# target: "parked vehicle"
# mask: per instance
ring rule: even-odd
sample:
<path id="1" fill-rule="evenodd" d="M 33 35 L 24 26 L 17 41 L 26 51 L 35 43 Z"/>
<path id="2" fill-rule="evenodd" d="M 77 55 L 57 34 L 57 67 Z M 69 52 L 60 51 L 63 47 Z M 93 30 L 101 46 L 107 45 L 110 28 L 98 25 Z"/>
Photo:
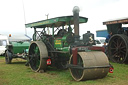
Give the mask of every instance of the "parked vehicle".
<path id="1" fill-rule="evenodd" d="M 95 40 L 96 46 L 101 46 L 101 48 L 104 44 L 106 38 L 104 37 L 96 37 Z"/>
<path id="2" fill-rule="evenodd" d="M 96 33 L 96 37 L 106 37 L 108 34 L 107 29 L 103 29 L 105 30 L 97 30 Z"/>
<path id="3" fill-rule="evenodd" d="M 7 36 L 5 35 L 0 34 L 0 55 L 4 55 L 5 54 L 6 46 L 7 45 L 9 45 L 9 41 Z"/>
<path id="4" fill-rule="evenodd" d="M 17 58 L 21 58 L 26 60 L 27 59 L 29 44 L 30 46 L 30 38 L 29 38 L 24 35 L 16 35 L 18 36 L 14 35 L 13 36 L 9 36 L 9 45 L 6 46 L 5 55 L 5 60 L 7 64 L 10 64 L 12 60 L 12 59 Z"/>
<path id="5" fill-rule="evenodd" d="M 128 25 L 128 18 L 122 18 L 124 19 L 119 19 L 108 21 L 102 22 L 104 23 L 102 24 L 107 26 L 107 29 L 108 33 L 112 32 L 112 35 L 110 39 L 109 38 L 108 51 L 108 57 L 109 57 L 111 61 L 119 63 L 124 63 L 124 62 L 128 63 L 128 27 L 122 27 L 125 25 L 126 26 L 127 23 Z"/>

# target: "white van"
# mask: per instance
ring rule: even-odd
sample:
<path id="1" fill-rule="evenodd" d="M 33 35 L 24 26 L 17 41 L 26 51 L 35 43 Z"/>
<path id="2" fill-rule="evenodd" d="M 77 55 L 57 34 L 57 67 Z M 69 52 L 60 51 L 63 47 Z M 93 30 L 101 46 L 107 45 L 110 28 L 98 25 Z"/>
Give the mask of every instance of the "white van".
<path id="1" fill-rule="evenodd" d="M 6 45 L 10 44 L 9 43 L 8 37 L 5 35 L 0 34 L 0 55 L 3 55 L 4 54 L 6 49 Z"/>
<path id="2" fill-rule="evenodd" d="M 96 41 L 96 46 L 101 46 L 102 47 L 103 46 L 106 39 L 105 37 L 96 37 L 95 40 L 96 40 L 95 43 Z"/>

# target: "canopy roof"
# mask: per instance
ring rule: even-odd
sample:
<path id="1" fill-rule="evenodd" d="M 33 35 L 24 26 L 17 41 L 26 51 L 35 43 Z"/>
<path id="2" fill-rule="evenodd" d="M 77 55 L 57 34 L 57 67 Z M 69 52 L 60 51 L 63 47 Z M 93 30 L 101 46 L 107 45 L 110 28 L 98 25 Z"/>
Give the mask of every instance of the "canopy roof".
<path id="1" fill-rule="evenodd" d="M 30 27 L 31 28 L 41 28 L 50 27 L 55 26 L 53 27 L 58 27 L 66 25 L 70 25 L 68 24 L 72 25 L 74 23 L 73 18 L 73 16 L 61 16 L 63 17 L 58 17 L 45 20 L 35 22 L 31 23 L 25 24 L 26 28 Z M 79 19 L 79 23 L 86 23 L 88 20 L 89 19 L 85 17 L 81 17 L 80 15 Z"/>
<path id="2" fill-rule="evenodd" d="M 118 23 L 123 24 L 128 24 L 128 18 L 121 18 L 123 19 L 119 19 L 107 21 L 103 22 L 103 25 L 114 24 L 120 24 Z"/>

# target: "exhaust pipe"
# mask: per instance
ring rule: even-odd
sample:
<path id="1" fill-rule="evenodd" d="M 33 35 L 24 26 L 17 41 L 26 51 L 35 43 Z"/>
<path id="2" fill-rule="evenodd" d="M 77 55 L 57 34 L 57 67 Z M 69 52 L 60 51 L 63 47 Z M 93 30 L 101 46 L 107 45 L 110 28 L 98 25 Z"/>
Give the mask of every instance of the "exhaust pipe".
<path id="1" fill-rule="evenodd" d="M 80 10 L 78 6 L 75 6 L 73 9 L 73 13 L 74 25 L 74 30 L 75 38 L 75 42 L 78 41 L 79 41 L 79 36 L 80 38 L 79 33 L 79 12 Z"/>

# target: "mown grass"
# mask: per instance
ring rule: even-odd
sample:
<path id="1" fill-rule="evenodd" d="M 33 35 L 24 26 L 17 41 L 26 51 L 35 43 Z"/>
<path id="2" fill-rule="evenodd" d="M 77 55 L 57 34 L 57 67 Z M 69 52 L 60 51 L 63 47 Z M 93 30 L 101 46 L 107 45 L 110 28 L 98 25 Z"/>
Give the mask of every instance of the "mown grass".
<path id="1" fill-rule="evenodd" d="M 33 72 L 30 68 L 25 66 L 25 63 L 26 61 L 19 59 L 16 60 L 15 58 L 12 63 L 13 64 L 5 64 L 5 62 L 4 57 L 0 57 L 0 85 L 127 85 L 128 83 L 128 66 L 127 64 L 123 64 L 111 63 L 114 67 L 114 73 L 112 74 L 109 73 L 106 77 L 102 79 L 92 80 L 82 81 L 78 82 L 74 81 L 70 74 L 71 73 L 67 70 L 60 70 L 53 68 L 48 68 L 48 70 L 44 73 L 39 73 Z"/>

